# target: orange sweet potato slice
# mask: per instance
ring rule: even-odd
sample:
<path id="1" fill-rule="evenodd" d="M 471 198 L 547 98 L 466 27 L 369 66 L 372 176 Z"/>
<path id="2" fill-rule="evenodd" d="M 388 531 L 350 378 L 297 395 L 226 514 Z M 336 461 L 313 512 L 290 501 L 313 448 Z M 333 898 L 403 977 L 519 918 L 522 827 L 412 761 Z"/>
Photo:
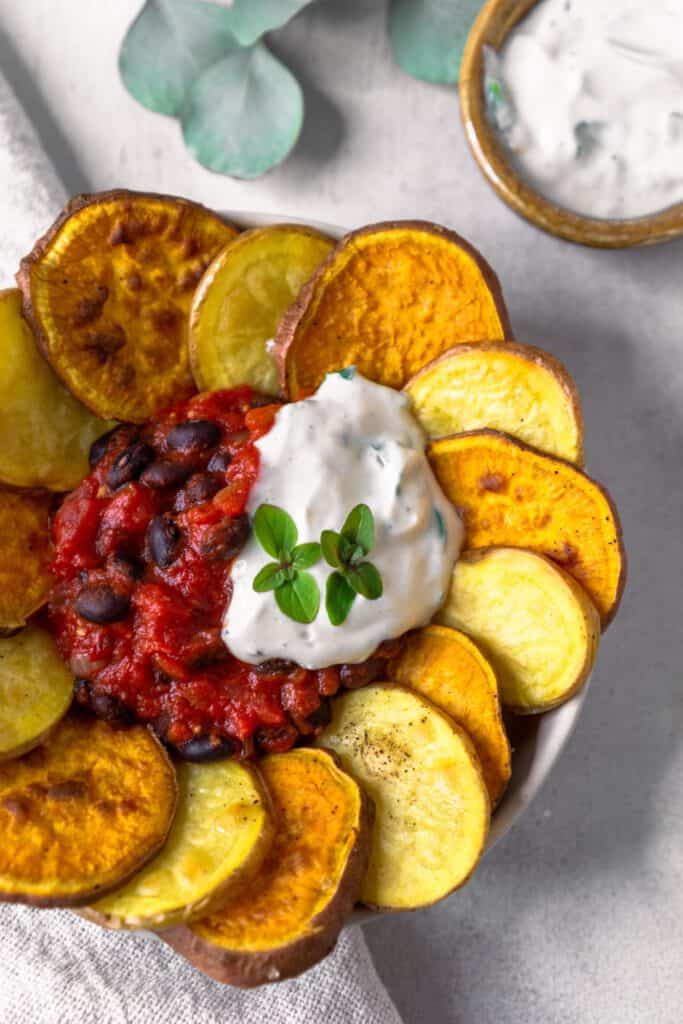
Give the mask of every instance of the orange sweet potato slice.
<path id="1" fill-rule="evenodd" d="M 48 361 L 72 393 L 102 418 L 142 421 L 193 388 L 186 334 L 189 311 L 196 285 L 212 258 L 236 233 L 236 229 L 204 207 L 181 198 L 120 191 L 78 197 L 71 202 L 22 263 L 16 279 L 24 295 L 24 312 Z"/>
<path id="2" fill-rule="evenodd" d="M 207 975 L 219 981 L 243 987 L 250 987 L 291 977 L 307 969 L 333 949 L 342 926 L 357 899 L 368 859 L 372 816 L 371 804 L 329 751 L 302 749 L 265 757 L 259 766 L 273 801 L 278 831 L 258 875 L 221 909 L 200 920 L 162 933 L 163 938 Z"/>
<path id="3" fill-rule="evenodd" d="M 292 400 L 317 388 L 326 373 L 353 364 L 367 378 L 400 389 L 418 370 L 458 342 L 501 339 L 511 334 L 499 283 L 492 269 L 471 245 L 454 233 L 432 223 L 407 221 L 373 224 L 343 238 L 301 293 L 279 325 L 275 347 L 282 387 Z"/>
<path id="4" fill-rule="evenodd" d="M 475 644 L 463 632 L 443 626 L 431 625 L 410 634 L 405 640 L 398 657 L 390 662 L 388 674 L 390 678 L 416 691 L 448 714 L 468 733 L 478 754 L 492 806 L 498 802 L 510 778 L 511 772 L 511 752 L 501 713 L 497 678 L 492 666 Z"/>
<path id="5" fill-rule="evenodd" d="M 175 772 L 163 747 L 150 731 L 141 725 L 119 730 L 99 720 L 79 715 L 66 717 L 42 746 L 17 759 L 0 764 L 0 899 L 43 906 L 76 906 L 87 902 L 129 879 L 163 845 L 174 817 L 177 795 Z"/>
<path id="6" fill-rule="evenodd" d="M 553 559 L 582 585 L 599 611 L 604 629 L 615 614 L 624 588 L 626 567 L 621 528 L 616 508 L 606 490 L 573 465 L 538 451 L 497 431 L 483 430 L 435 440 L 429 448 L 430 461 L 443 490 L 463 514 L 466 533 L 465 545 L 470 549 L 504 546 L 532 549 Z"/>
<path id="7" fill-rule="evenodd" d="M 24 625 L 28 617 L 45 603 L 52 583 L 49 567 L 51 552 L 49 533 L 49 518 L 52 502 L 51 496 L 43 493 L 21 492 L 0 488 L 0 631 L 13 629 Z"/>

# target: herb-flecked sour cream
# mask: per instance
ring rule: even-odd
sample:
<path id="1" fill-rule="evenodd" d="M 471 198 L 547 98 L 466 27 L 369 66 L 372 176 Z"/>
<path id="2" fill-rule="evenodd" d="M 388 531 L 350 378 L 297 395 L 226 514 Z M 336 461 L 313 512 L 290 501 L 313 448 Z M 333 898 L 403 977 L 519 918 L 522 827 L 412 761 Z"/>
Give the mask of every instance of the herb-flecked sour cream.
<path id="1" fill-rule="evenodd" d="M 325 584 L 332 569 L 323 559 L 308 570 L 320 587 L 321 607 L 315 620 L 305 626 L 286 616 L 277 605 L 272 592 L 256 593 L 251 585 L 257 573 L 270 559 L 252 534 L 232 568 L 233 595 L 223 623 L 223 641 L 239 660 L 254 664 L 280 657 L 310 669 L 365 661 L 382 642 L 428 622 L 444 600 L 454 564 L 462 545 L 464 529 L 456 511 L 438 486 L 425 454 L 425 436 L 412 415 L 407 395 L 369 381 L 351 370 L 328 375 L 314 396 L 282 407 L 271 430 L 256 443 L 260 453 L 260 472 L 251 492 L 247 510 L 251 518 L 263 502 L 285 509 L 297 525 L 300 543 L 319 541 L 323 529 L 339 531 L 349 512 L 360 503 L 368 505 L 375 519 L 375 543 L 368 557 L 382 575 L 383 595 L 374 601 L 357 596 L 343 625 L 333 627 L 325 611 Z"/>

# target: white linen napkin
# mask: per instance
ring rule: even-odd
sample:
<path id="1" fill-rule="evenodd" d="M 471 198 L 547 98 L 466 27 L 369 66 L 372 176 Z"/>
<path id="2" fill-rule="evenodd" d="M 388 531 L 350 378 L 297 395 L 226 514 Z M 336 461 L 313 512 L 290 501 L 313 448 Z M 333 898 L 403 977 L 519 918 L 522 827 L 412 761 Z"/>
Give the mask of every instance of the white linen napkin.
<path id="1" fill-rule="evenodd" d="M 346 930 L 332 955 L 298 979 L 245 992 L 218 984 L 197 971 L 153 935 L 109 932 L 68 912 L 0 905 L 0 1024 L 244 1024 L 401 1024 L 400 1018 L 374 968 L 360 928 Z M 19 259 L 31 249 L 36 238 L 47 228 L 65 202 L 67 195 L 31 124 L 5 79 L 0 76 L 0 286 L 12 286 Z"/>

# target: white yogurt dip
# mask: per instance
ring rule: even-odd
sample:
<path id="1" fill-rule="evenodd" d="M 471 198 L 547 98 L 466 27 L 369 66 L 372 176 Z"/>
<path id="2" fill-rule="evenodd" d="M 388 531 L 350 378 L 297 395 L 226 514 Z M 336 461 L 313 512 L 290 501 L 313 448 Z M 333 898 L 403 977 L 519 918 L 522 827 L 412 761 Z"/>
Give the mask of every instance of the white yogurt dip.
<path id="1" fill-rule="evenodd" d="M 310 669 L 366 660 L 380 643 L 428 622 L 444 599 L 463 538 L 463 526 L 455 510 L 441 490 L 426 459 L 424 434 L 412 415 L 407 395 L 371 382 L 349 370 L 328 375 L 314 396 L 282 407 L 271 430 L 255 443 L 260 453 L 259 474 L 251 492 L 247 510 L 251 518 L 261 503 L 276 505 L 290 514 L 298 529 L 298 543 L 319 541 L 322 530 L 340 530 L 350 510 L 364 502 L 375 516 L 375 542 L 368 557 L 382 575 L 383 595 L 373 602 L 357 596 L 343 625 L 333 627 L 325 611 L 325 580 L 333 570 L 323 559 L 309 570 L 320 587 L 321 605 L 316 619 L 308 625 L 297 623 L 279 610 L 272 592 L 256 593 L 251 585 L 257 573 L 270 559 L 252 534 L 232 569 L 233 595 L 223 623 L 223 640 L 236 657 L 251 664 L 282 657 Z"/>
<path id="2" fill-rule="evenodd" d="M 652 213 L 683 200 L 683 0 L 644 0 L 618 3 L 613 0 L 542 0 L 507 38 L 495 70 L 491 53 L 487 61 L 487 91 L 494 117 L 514 155 L 518 170 L 538 191 L 567 208 L 592 217 L 625 219 Z"/>

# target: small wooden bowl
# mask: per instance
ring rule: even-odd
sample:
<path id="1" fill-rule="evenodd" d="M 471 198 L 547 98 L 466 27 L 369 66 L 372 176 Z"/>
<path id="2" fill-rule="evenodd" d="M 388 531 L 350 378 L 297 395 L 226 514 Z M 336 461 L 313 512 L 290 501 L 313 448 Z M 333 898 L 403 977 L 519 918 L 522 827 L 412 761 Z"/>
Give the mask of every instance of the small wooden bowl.
<path id="1" fill-rule="evenodd" d="M 469 145 L 480 167 L 496 192 L 512 209 L 540 228 L 559 237 L 584 245 L 605 248 L 618 248 L 656 244 L 683 236 L 683 202 L 653 214 L 626 220 L 602 219 L 583 216 L 561 207 L 540 194 L 518 175 L 512 165 L 510 157 L 486 113 L 484 87 L 483 47 L 487 45 L 498 51 L 511 30 L 539 0 L 487 0 L 470 32 L 462 61 L 459 85 L 461 112 Z"/>

